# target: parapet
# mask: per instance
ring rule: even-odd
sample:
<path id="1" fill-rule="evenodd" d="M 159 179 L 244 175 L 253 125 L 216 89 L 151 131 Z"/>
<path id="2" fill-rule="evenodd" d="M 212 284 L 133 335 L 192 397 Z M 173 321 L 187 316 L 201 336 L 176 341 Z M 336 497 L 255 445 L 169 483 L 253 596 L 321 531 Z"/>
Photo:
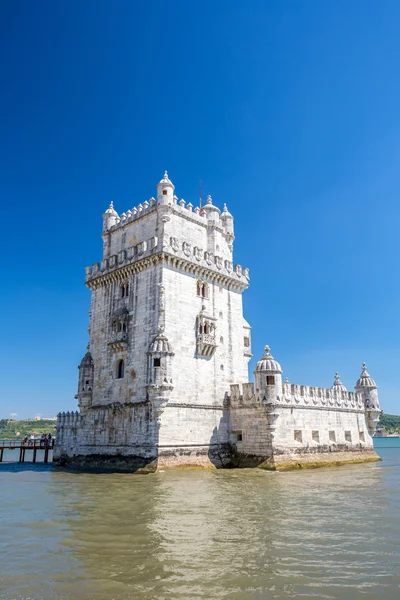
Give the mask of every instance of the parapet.
<path id="1" fill-rule="evenodd" d="M 251 383 L 235 384 L 230 385 L 230 394 L 229 398 L 232 406 L 247 406 L 251 405 L 258 404 L 254 389 L 254 383 L 249 382 Z"/>
<path id="2" fill-rule="evenodd" d="M 57 417 L 56 428 L 67 427 L 76 427 L 79 425 L 81 417 L 80 413 L 77 411 L 68 412 L 70 411 L 66 412 L 58 413 Z"/>
<path id="3" fill-rule="evenodd" d="M 283 395 L 282 402 L 284 404 L 302 407 L 324 407 L 333 409 L 337 408 L 353 410 L 365 410 L 362 394 L 358 392 L 350 392 L 340 389 L 324 388 L 294 384 L 285 381 L 282 386 Z"/>

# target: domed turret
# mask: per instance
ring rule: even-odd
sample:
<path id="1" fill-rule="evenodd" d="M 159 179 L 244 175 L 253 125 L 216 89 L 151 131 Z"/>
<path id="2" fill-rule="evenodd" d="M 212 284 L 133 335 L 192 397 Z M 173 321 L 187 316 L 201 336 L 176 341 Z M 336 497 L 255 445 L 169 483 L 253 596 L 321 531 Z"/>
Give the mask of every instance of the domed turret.
<path id="1" fill-rule="evenodd" d="M 84 412 L 91 404 L 92 400 L 93 383 L 94 375 L 94 362 L 91 353 L 88 351 L 83 358 L 79 366 L 79 371 L 78 392 L 76 396 L 80 410 Z"/>
<path id="2" fill-rule="evenodd" d="M 272 357 L 270 350 L 270 348 L 267 344 L 264 348 L 264 353 L 261 359 L 257 363 L 255 372 L 262 372 L 277 373 L 281 374 L 282 372 L 280 364 Z"/>
<path id="3" fill-rule="evenodd" d="M 372 389 L 377 388 L 375 381 L 372 379 L 367 371 L 367 366 L 365 362 L 362 365 L 362 372 L 358 380 L 357 381 L 355 388 L 358 391 L 363 391 L 367 388 Z"/>
<path id="4" fill-rule="evenodd" d="M 341 381 L 339 375 L 336 371 L 335 375 L 335 379 L 333 384 L 331 387 L 332 390 L 343 391 L 347 391 L 347 389 Z"/>
<path id="5" fill-rule="evenodd" d="M 219 218 L 220 214 L 220 210 L 217 206 L 213 205 L 212 199 L 209 194 L 207 197 L 206 203 L 203 208 L 202 211 L 205 215 L 207 219 L 208 225 L 219 225 L 220 220 Z"/>
<path id="6" fill-rule="evenodd" d="M 366 413 L 366 417 L 369 429 L 372 435 L 375 431 L 378 423 L 379 422 L 380 408 L 377 385 L 368 373 L 366 363 L 363 363 L 361 375 L 357 381 L 355 388 L 357 392 L 361 393 L 364 403 Z"/>
<path id="7" fill-rule="evenodd" d="M 159 182 L 156 187 L 157 191 L 157 200 L 158 204 L 163 205 L 171 205 L 175 203 L 174 198 L 174 191 L 175 187 L 168 177 L 168 173 L 166 170 L 163 177 Z"/>
<path id="8" fill-rule="evenodd" d="M 108 209 L 107 209 L 103 215 L 103 231 L 107 231 L 113 226 L 118 223 L 120 219 L 119 218 L 118 213 L 115 211 L 112 200 Z"/>
<path id="9" fill-rule="evenodd" d="M 266 345 L 264 349 L 264 353 L 261 359 L 257 362 L 255 372 L 256 392 L 260 394 L 261 398 L 269 402 L 277 401 L 277 398 L 282 396 L 282 370 L 280 365 L 272 356 L 268 345 Z"/>
<path id="10" fill-rule="evenodd" d="M 226 204 L 224 204 L 224 206 L 223 211 L 221 215 L 221 219 L 225 233 L 230 235 L 233 236 L 234 232 L 233 217 L 230 212 L 229 212 Z"/>

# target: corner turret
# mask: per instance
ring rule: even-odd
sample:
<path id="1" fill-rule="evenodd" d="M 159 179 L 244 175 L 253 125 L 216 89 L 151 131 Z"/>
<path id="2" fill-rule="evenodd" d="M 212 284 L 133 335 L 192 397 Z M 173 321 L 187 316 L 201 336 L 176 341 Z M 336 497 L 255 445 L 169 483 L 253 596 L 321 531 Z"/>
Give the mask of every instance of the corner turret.
<path id="1" fill-rule="evenodd" d="M 217 226 L 220 224 L 220 220 L 219 216 L 221 211 L 213 204 L 212 199 L 208 194 L 205 206 L 203 207 L 202 211 L 205 215 L 207 220 L 207 224 L 213 226 L 211 225 Z"/>
<path id="2" fill-rule="evenodd" d="M 264 353 L 262 357 L 258 362 L 254 371 L 256 387 L 256 393 L 264 402 L 268 403 L 275 402 L 282 397 L 282 370 L 280 365 L 273 357 L 270 352 L 270 348 L 267 344 L 264 349 Z"/>
<path id="3" fill-rule="evenodd" d="M 379 416 L 381 412 L 378 395 L 378 390 L 375 382 L 368 373 L 365 361 L 362 365 L 362 371 L 360 376 L 356 383 L 355 390 L 361 393 L 363 398 L 368 426 L 372 435 L 374 433 L 379 420 Z"/>
<path id="4" fill-rule="evenodd" d="M 156 187 L 157 191 L 157 200 L 158 204 L 163 205 L 171 205 L 175 204 L 174 195 L 174 191 L 175 187 L 168 177 L 168 173 L 166 170 L 163 177 L 159 182 Z"/>
<path id="5" fill-rule="evenodd" d="M 331 387 L 332 390 L 341 391 L 347 391 L 347 389 L 341 381 L 340 378 L 339 374 L 336 372 L 334 382 Z"/>
<path id="6" fill-rule="evenodd" d="M 79 371 L 78 392 L 75 398 L 78 399 L 78 405 L 81 411 L 83 412 L 91 406 L 93 389 L 94 369 L 94 365 L 91 353 L 87 351 L 79 366 Z"/>
<path id="7" fill-rule="evenodd" d="M 103 215 L 103 232 L 107 232 L 110 228 L 118 223 L 120 219 L 118 213 L 115 211 L 112 200 L 108 209 L 107 209 Z"/>

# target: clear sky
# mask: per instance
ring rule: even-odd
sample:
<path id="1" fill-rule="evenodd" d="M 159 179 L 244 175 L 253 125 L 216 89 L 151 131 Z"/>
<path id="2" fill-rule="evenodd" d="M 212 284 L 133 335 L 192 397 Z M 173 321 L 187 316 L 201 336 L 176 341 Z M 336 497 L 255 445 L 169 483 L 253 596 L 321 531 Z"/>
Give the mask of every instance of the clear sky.
<path id="1" fill-rule="evenodd" d="M 0 417 L 54 416 L 58 411 L 76 409 L 77 367 L 86 349 L 90 293 L 84 286 L 84 266 L 101 259 L 101 216 L 112 199 L 120 213 L 151 197 L 166 168 L 179 196 L 197 203 L 199 178 L 220 208 L 225 201 L 235 218 L 235 261 L 250 268 L 251 285 L 244 295 L 245 316 L 252 326 L 253 357 L 250 373 L 267 342 L 291 382 L 330 387 L 337 369 L 349 390 L 354 387 L 363 360 L 378 383 L 384 412 L 400 414 L 399 346 L 400 88 L 400 5 L 399 1 L 340 0 L 279 0 L 125 1 L 3 0 L 0 4 L 0 189 L 2 226 L 0 388 Z"/>

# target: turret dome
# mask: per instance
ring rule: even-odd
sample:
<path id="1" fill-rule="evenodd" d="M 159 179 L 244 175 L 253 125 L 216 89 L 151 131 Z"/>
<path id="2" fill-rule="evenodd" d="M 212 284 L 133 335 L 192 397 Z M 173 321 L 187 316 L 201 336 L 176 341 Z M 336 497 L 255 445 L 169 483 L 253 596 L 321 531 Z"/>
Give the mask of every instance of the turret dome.
<path id="1" fill-rule="evenodd" d="M 225 220 L 226 219 L 233 218 L 231 213 L 229 211 L 225 202 L 224 205 L 223 210 L 221 215 L 221 219 Z"/>
<path id="2" fill-rule="evenodd" d="M 274 359 L 270 352 L 270 348 L 267 344 L 264 349 L 264 354 L 259 362 L 258 360 L 256 367 L 255 372 L 267 372 L 282 373 L 281 367 L 279 363 Z"/>
<path id="3" fill-rule="evenodd" d="M 152 353 L 165 353 L 172 354 L 172 348 L 166 336 L 162 334 L 158 334 L 150 346 L 149 352 Z"/>
<path id="4" fill-rule="evenodd" d="M 339 374 L 336 371 L 335 375 L 335 379 L 333 384 L 330 388 L 334 390 L 347 391 L 347 389 L 343 383 L 341 382 Z"/>
<path id="5" fill-rule="evenodd" d="M 83 358 L 80 364 L 80 367 L 87 366 L 92 366 L 93 364 L 93 359 L 91 353 L 88 351 Z"/>
<path id="6" fill-rule="evenodd" d="M 118 217 L 118 213 L 116 212 L 114 208 L 113 201 L 111 201 L 108 209 L 105 211 L 104 216 L 106 215 L 109 216 L 113 216 Z"/>
<path id="7" fill-rule="evenodd" d="M 157 186 L 157 189 L 159 186 L 164 187 L 172 187 L 172 189 L 175 189 L 175 187 L 171 181 L 168 176 L 168 172 L 166 171 L 165 170 L 163 178 L 160 180 Z"/>
<path id="8" fill-rule="evenodd" d="M 377 387 L 375 382 L 371 377 L 367 371 L 367 366 L 365 362 L 362 365 L 362 372 L 359 379 L 358 379 L 356 384 L 355 389 L 376 388 Z"/>

